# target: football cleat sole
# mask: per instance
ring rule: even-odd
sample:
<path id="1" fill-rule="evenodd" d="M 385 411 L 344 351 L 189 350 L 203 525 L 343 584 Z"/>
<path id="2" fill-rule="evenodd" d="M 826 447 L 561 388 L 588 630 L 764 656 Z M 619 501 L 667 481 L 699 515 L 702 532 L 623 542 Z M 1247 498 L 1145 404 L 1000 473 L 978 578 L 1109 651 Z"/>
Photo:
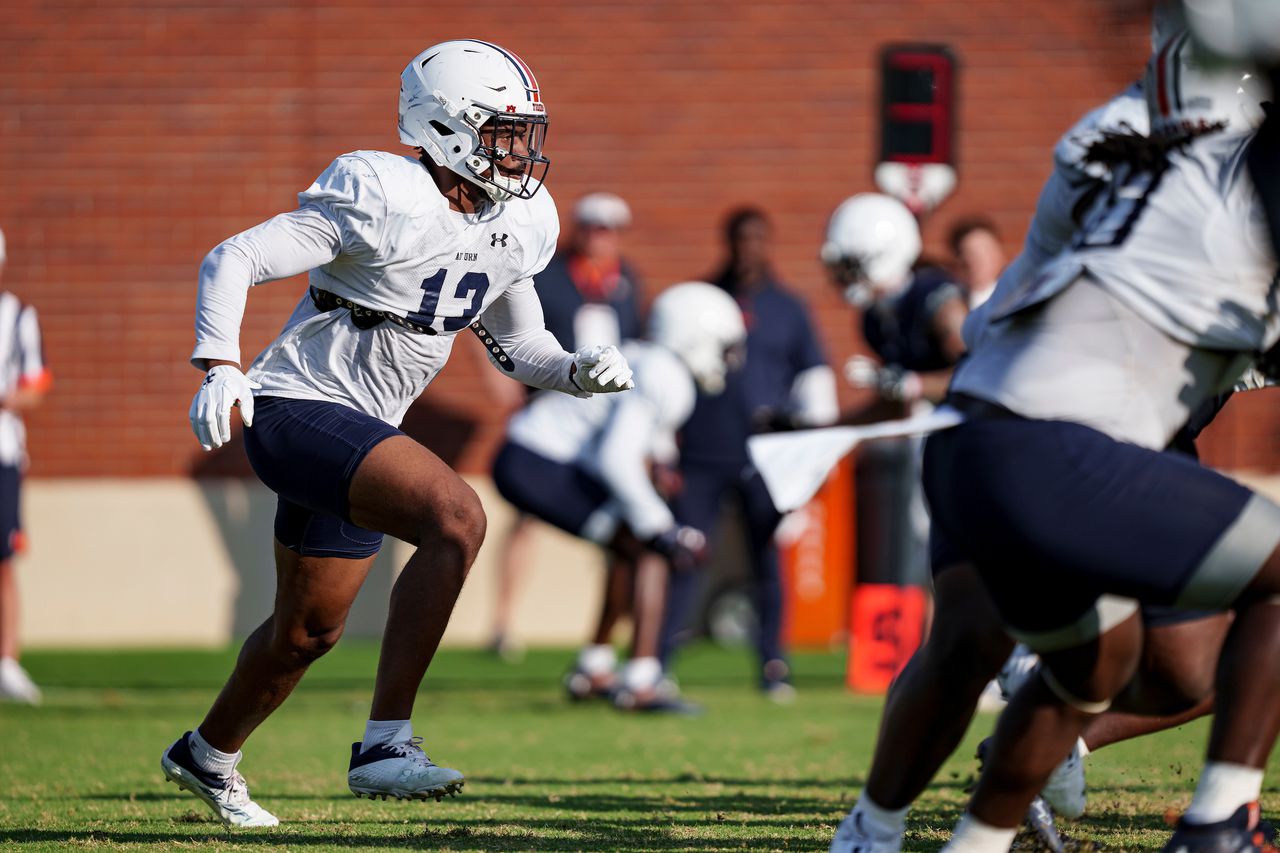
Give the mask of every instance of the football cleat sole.
<path id="1" fill-rule="evenodd" d="M 358 798 L 365 798 L 384 801 L 391 799 L 403 801 L 408 800 L 419 800 L 424 801 L 430 799 L 440 802 L 446 797 L 456 797 L 461 792 L 466 780 L 458 780 L 438 787 L 417 791 L 379 790 L 363 787 L 349 786 L 349 790 Z"/>

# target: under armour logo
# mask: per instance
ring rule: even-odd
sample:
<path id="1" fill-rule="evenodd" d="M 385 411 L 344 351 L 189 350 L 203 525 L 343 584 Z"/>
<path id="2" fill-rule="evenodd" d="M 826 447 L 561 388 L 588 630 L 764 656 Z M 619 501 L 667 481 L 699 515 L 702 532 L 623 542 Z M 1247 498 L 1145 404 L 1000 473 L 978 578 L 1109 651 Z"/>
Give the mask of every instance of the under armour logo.
<path id="1" fill-rule="evenodd" d="M 500 235 L 496 234 L 491 234 L 491 247 L 496 247 L 500 245 L 505 248 L 507 244 L 508 235 L 504 233 Z"/>

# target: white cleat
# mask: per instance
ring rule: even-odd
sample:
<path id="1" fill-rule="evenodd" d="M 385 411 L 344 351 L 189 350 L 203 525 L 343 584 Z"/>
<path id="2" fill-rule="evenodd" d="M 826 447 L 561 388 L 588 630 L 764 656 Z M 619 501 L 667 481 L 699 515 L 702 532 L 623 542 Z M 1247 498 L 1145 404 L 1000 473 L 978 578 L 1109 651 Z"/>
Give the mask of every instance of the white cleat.
<path id="1" fill-rule="evenodd" d="M 0 658 L 0 701 L 8 701 L 33 705 L 39 705 L 42 700 L 42 694 L 23 667 L 14 658 Z"/>
<path id="2" fill-rule="evenodd" d="M 358 797 L 434 800 L 439 801 L 446 796 L 454 796 L 461 791 L 465 780 L 459 771 L 435 765 L 421 748 L 422 737 L 413 737 L 408 741 L 376 746 L 361 754 L 361 743 L 353 743 L 348 777 L 349 789 Z"/>
<path id="3" fill-rule="evenodd" d="M 1036 671 L 1039 665 L 1039 657 L 1026 646 L 1020 643 L 1015 646 L 1013 651 L 998 673 L 995 680 L 1005 700 L 1009 700 L 1017 691 Z"/>
<path id="4" fill-rule="evenodd" d="M 252 801 L 244 777 L 236 770 L 228 776 L 219 776 L 205 772 L 196 765 L 188 745 L 188 731 L 162 755 L 161 766 L 167 780 L 194 794 L 211 808 L 220 821 L 227 826 L 236 828 L 273 827 L 280 823 L 276 817 Z"/>
<path id="5" fill-rule="evenodd" d="M 868 826 L 864 814 L 855 807 L 842 821 L 829 848 L 829 853 L 900 853 L 902 841 L 901 833 L 876 833 L 873 827 Z"/>
<path id="6" fill-rule="evenodd" d="M 1087 799 L 1084 759 L 1080 753 L 1078 740 L 1068 757 L 1054 769 L 1040 794 L 1050 805 L 1057 814 L 1069 818 L 1077 818 L 1085 814 Z"/>

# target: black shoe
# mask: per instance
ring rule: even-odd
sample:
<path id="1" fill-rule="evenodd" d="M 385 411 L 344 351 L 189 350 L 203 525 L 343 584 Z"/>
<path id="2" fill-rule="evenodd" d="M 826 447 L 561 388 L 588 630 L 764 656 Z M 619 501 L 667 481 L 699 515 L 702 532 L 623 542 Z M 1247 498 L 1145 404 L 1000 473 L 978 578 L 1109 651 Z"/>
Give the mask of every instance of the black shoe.
<path id="1" fill-rule="evenodd" d="M 1184 818 L 1179 821 L 1174 834 L 1162 850 L 1166 853 L 1275 853 L 1274 841 L 1275 831 L 1269 823 L 1261 820 L 1259 806 L 1256 802 L 1243 805 L 1230 817 L 1220 822 L 1205 824 L 1190 824 Z"/>

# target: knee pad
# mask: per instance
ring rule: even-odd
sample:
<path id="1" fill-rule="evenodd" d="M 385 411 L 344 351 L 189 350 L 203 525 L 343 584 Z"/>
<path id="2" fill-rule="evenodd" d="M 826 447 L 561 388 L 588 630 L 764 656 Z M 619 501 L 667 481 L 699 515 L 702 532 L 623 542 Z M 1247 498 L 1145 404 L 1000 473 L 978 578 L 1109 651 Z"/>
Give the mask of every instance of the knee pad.
<path id="1" fill-rule="evenodd" d="M 1080 698 L 1065 688 L 1042 661 L 1040 669 L 1040 674 L 1047 687 L 1064 703 L 1084 713 L 1095 715 L 1103 713 L 1111 707 L 1111 699 L 1100 701 L 1092 701 Z"/>

